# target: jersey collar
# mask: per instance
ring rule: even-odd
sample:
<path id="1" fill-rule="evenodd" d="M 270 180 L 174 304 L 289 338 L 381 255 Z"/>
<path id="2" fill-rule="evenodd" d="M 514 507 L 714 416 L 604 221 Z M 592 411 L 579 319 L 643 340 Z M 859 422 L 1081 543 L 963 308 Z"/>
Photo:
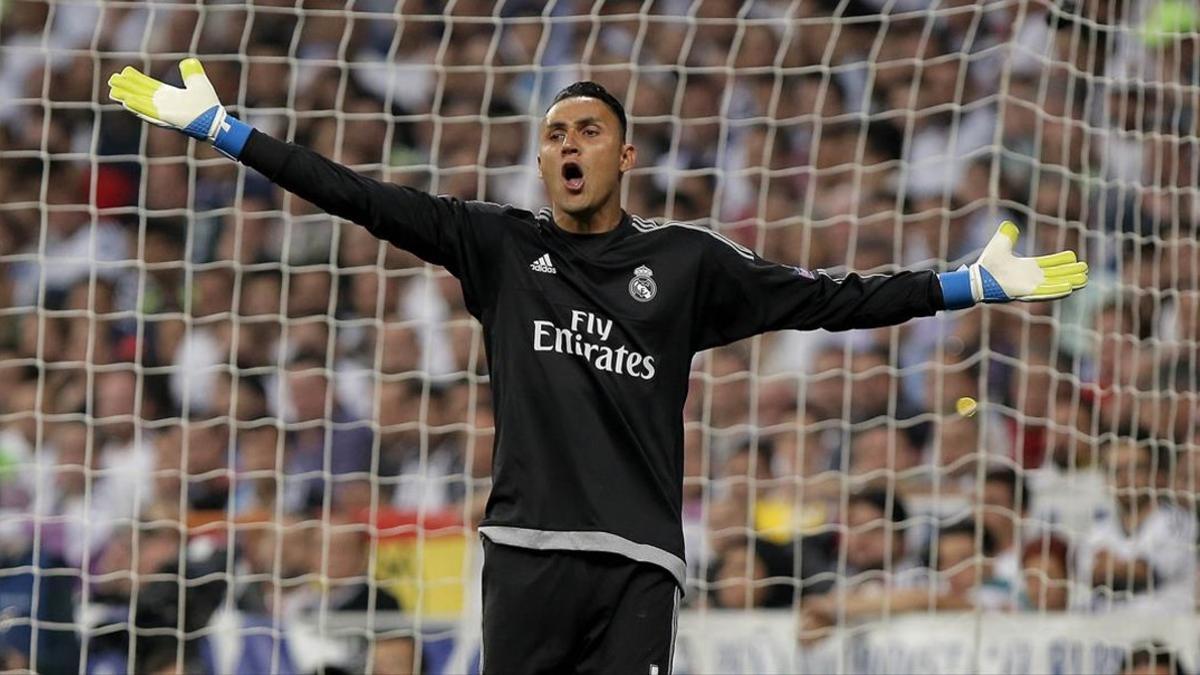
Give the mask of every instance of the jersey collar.
<path id="1" fill-rule="evenodd" d="M 563 242 L 568 252 L 576 257 L 595 258 L 609 249 L 617 242 L 622 240 L 634 231 L 629 214 L 623 209 L 617 226 L 612 230 L 598 234 L 583 234 L 571 232 L 563 229 L 554 221 L 552 210 L 549 206 L 542 208 L 537 215 L 537 219 L 543 230 Z"/>

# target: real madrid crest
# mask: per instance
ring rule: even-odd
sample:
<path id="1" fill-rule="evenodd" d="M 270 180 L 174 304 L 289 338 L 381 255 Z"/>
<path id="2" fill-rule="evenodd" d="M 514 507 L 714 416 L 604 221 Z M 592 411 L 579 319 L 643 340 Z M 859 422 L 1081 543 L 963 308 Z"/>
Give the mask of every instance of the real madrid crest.
<path id="1" fill-rule="evenodd" d="M 653 299 L 657 292 L 657 287 L 655 282 L 652 277 L 653 273 L 651 269 L 643 264 L 634 270 L 634 277 L 629 283 L 628 288 L 630 295 L 636 300 L 640 302 L 647 302 Z"/>

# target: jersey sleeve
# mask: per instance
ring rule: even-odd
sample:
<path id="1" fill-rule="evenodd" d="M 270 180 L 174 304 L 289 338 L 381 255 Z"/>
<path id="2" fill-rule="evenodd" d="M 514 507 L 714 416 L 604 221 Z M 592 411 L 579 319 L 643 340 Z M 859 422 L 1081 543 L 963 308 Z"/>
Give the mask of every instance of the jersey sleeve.
<path id="1" fill-rule="evenodd" d="M 822 328 L 833 331 L 894 325 L 916 317 L 931 315 L 945 308 L 936 274 L 928 271 L 904 271 L 891 275 L 864 276 L 852 273 L 842 278 L 835 278 L 823 272 L 770 262 L 715 234 L 700 238 L 706 248 L 701 291 L 702 316 L 694 342 L 697 350 L 723 345 L 763 332 L 785 329 L 808 330 Z"/>
<path id="2" fill-rule="evenodd" d="M 257 170 L 274 183 L 331 214 L 361 225 L 378 237 L 414 254 L 426 262 L 444 267 L 461 280 L 470 306 L 473 294 L 478 301 L 481 290 L 488 288 L 485 251 L 493 250 L 500 230 L 491 222 L 503 217 L 503 207 L 482 202 L 467 202 L 448 197 L 435 196 L 413 188 L 380 181 L 358 173 L 302 146 L 284 142 L 254 130 L 238 160 Z"/>

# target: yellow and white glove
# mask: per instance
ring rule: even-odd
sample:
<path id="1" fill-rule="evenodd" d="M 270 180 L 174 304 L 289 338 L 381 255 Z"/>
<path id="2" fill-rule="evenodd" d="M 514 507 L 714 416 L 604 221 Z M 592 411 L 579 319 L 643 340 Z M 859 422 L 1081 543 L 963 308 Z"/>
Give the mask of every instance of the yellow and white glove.
<path id="1" fill-rule="evenodd" d="M 1012 253 L 1020 231 L 1014 223 L 1005 220 L 983 251 L 979 259 L 971 265 L 952 272 L 938 274 L 947 309 L 959 309 L 969 307 L 979 302 L 998 303 L 1014 301 L 1045 301 L 1064 297 L 1087 284 L 1088 267 L 1086 263 L 1078 261 L 1072 250 L 1031 258 L 1017 257 Z"/>
<path id="2" fill-rule="evenodd" d="M 177 88 L 154 79 L 129 66 L 109 78 L 110 98 L 119 102 L 128 110 L 149 123 L 177 130 L 194 138 L 211 142 L 216 149 L 233 159 L 237 159 L 250 135 L 252 127 L 227 114 L 198 60 L 193 57 L 180 62 L 179 67 L 185 88 Z"/>

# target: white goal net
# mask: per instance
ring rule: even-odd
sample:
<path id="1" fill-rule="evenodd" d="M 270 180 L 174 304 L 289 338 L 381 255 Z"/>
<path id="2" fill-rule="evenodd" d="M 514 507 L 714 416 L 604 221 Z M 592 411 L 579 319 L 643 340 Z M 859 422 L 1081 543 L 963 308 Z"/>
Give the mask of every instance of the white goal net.
<path id="1" fill-rule="evenodd" d="M 1200 669 L 1196 512 L 1200 477 L 1200 132 L 1200 10 L 1192 0 L 180 0 L 0 0 L 0 669 L 47 673 L 476 672 L 479 647 L 478 524 L 488 494 L 494 420 L 482 336 L 453 277 L 290 195 L 202 144 L 143 123 L 107 99 L 107 78 L 128 64 L 176 84 L 180 59 L 197 55 L 232 115 L 372 176 L 449 195 L 536 208 L 546 203 L 535 165 L 536 128 L 554 92 L 577 79 L 596 80 L 625 102 L 639 159 L 622 188 L 628 212 L 707 226 L 775 261 L 833 272 L 947 271 L 972 260 L 1003 219 L 1017 223 L 1024 253 L 1074 250 L 1091 265 L 1091 286 L 1063 302 L 980 307 L 871 331 L 769 334 L 696 356 L 686 408 L 683 513 L 689 573 L 676 657 L 677 672 L 1131 672 L 1138 664 Z M 960 397 L 978 400 L 976 415 L 955 412 Z"/>

